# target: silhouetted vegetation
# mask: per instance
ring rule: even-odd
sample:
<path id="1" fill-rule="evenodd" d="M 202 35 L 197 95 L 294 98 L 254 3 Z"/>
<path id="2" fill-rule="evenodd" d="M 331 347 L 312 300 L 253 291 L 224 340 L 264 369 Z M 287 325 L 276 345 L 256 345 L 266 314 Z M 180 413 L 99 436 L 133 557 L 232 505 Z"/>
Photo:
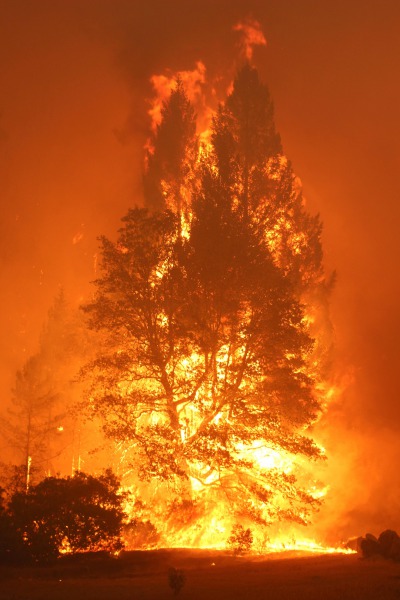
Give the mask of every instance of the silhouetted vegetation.
<path id="1" fill-rule="evenodd" d="M 148 549 L 157 547 L 160 540 L 160 535 L 155 526 L 149 521 L 143 521 L 139 519 L 135 519 L 130 521 L 123 526 L 123 537 L 128 547 L 139 549 Z"/>
<path id="2" fill-rule="evenodd" d="M 75 553 L 101 550 L 113 553 L 122 549 L 121 532 L 124 516 L 122 507 L 123 495 L 119 493 L 119 482 L 110 470 L 98 477 L 80 473 L 65 478 L 51 477 L 45 479 L 25 492 L 15 492 L 6 504 L 3 498 L 0 507 L 0 561 L 13 563 L 36 562 L 42 563 L 54 560 L 62 553 Z"/>
<path id="3" fill-rule="evenodd" d="M 237 523 L 233 528 L 230 536 L 227 541 L 228 548 L 230 548 L 234 555 L 241 555 L 250 552 L 253 542 L 253 536 L 250 528 L 244 529 L 243 525 Z"/>

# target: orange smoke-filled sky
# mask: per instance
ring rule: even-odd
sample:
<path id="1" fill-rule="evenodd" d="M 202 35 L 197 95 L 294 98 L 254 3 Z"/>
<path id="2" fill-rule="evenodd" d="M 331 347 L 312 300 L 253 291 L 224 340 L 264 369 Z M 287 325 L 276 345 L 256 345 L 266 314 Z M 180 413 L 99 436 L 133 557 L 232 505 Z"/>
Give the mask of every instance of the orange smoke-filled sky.
<path id="1" fill-rule="evenodd" d="M 16 370 L 35 349 L 42 322 L 60 284 L 65 287 L 68 296 L 75 302 L 89 293 L 98 234 L 113 235 L 126 209 L 140 199 L 142 149 L 149 125 L 147 99 L 151 93 L 150 76 L 171 70 L 191 70 L 200 59 L 211 77 L 232 72 L 239 53 L 240 27 L 233 27 L 249 16 L 259 22 L 268 44 L 254 47 L 253 60 L 274 98 L 277 124 L 285 151 L 301 178 L 310 210 L 321 214 L 324 225 L 324 244 L 327 268 L 338 270 L 338 281 L 332 304 L 341 368 L 348 380 L 353 377 L 340 415 L 349 431 L 358 427 L 368 435 L 377 427 L 382 431 L 399 432 L 398 372 L 400 328 L 399 308 L 400 284 L 398 261 L 400 209 L 400 85 L 398 76 L 400 65 L 400 4 L 394 0 L 202 0 L 152 0 L 0 0 L 0 199 L 0 402 L 7 404 Z"/>

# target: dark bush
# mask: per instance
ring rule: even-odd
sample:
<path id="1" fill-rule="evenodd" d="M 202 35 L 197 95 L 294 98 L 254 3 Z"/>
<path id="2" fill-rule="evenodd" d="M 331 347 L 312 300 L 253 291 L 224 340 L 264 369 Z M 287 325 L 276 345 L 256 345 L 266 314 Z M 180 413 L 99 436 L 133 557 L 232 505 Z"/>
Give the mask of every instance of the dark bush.
<path id="1" fill-rule="evenodd" d="M 400 560 L 400 537 L 395 531 L 391 530 L 384 530 L 380 535 L 378 539 L 381 549 L 382 555 L 386 558 L 388 558 L 396 560 Z"/>
<path id="2" fill-rule="evenodd" d="M 5 564 L 19 562 L 26 562 L 29 558 L 29 553 L 22 536 L 15 526 L 15 525 L 7 509 L 4 499 L 4 490 L 0 489 L 0 564 Z"/>
<path id="3" fill-rule="evenodd" d="M 82 473 L 67 478 L 49 477 L 30 489 L 28 493 L 19 492 L 14 494 L 4 512 L 4 528 L 11 527 L 11 537 L 14 536 L 14 550 L 10 550 L 9 555 L 14 555 L 16 560 L 29 558 L 39 562 L 48 562 L 58 557 L 63 552 L 75 553 L 80 552 L 105 550 L 109 552 L 116 552 L 122 548 L 121 533 L 123 519 L 125 515 L 121 507 L 123 496 L 119 492 L 119 482 L 110 470 L 103 475 L 96 477 Z M 22 542 L 22 555 L 19 548 Z"/>

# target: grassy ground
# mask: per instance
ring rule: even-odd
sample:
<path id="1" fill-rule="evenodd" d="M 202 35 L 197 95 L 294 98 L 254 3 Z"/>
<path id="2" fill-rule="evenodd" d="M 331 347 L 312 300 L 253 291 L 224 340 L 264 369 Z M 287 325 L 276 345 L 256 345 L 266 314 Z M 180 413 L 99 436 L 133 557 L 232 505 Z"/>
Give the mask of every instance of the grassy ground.
<path id="1" fill-rule="evenodd" d="M 400 600 L 400 564 L 382 560 L 361 560 L 355 555 L 303 556 L 277 555 L 266 557 L 233 557 L 221 552 L 184 550 L 129 552 L 117 559 L 109 559 L 93 556 L 70 560 L 62 560 L 52 567 L 0 568 L 0 600 L 160 600 L 174 598 L 168 583 L 168 569 L 172 566 L 183 570 L 186 576 L 186 583 L 177 598 L 184 600 L 348 600 L 352 599 L 375 600 Z"/>

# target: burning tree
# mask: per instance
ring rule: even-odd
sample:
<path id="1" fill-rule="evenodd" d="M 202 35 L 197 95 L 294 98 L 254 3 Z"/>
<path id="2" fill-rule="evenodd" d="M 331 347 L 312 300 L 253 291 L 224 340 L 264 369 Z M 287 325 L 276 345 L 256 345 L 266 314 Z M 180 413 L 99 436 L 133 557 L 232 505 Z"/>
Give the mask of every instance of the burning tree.
<path id="1" fill-rule="evenodd" d="M 132 208 L 124 218 L 117 242 L 101 237 L 102 269 L 93 301 L 85 306 L 91 328 L 104 332 L 100 356 L 88 367 L 94 379 L 90 392 L 90 407 L 103 417 L 106 434 L 125 445 L 141 479 L 169 492 L 169 513 L 163 504 L 163 518 L 179 524 L 178 509 L 185 512 L 186 525 L 193 525 L 206 515 L 214 543 L 218 543 L 215 527 L 226 530 L 226 524 L 245 520 L 266 524 L 285 519 L 306 523 L 311 509 L 320 502 L 309 480 L 303 482 L 296 472 L 299 463 L 321 457 L 323 453 L 307 432 L 319 413 L 321 400 L 318 388 L 323 353 L 312 332 L 316 297 L 326 298 L 318 217 L 311 217 L 304 209 L 300 187 L 283 152 L 274 124 L 272 102 L 255 69 L 247 65 L 238 73 L 231 93 L 215 115 L 209 144 L 200 144 L 195 134 L 195 116 L 180 80 L 162 110 L 162 121 L 152 139 L 145 182 L 147 208 Z"/>

